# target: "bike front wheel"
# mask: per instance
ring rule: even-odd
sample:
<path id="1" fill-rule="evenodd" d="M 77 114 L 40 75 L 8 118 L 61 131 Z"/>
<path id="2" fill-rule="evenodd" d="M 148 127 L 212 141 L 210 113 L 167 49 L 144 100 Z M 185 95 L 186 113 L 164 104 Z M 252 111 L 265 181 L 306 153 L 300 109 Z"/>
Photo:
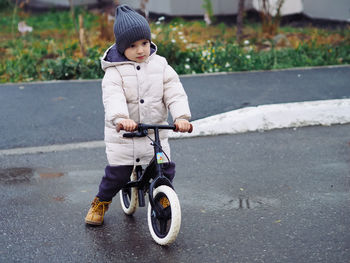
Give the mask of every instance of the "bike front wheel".
<path id="1" fill-rule="evenodd" d="M 161 185 L 154 190 L 153 194 L 153 198 L 156 206 L 160 209 L 161 213 L 158 215 L 154 208 L 149 204 L 148 209 L 148 224 L 152 237 L 158 244 L 163 245 L 168 245 L 174 242 L 179 232 L 181 224 L 181 210 L 179 201 L 177 195 L 173 189 L 165 185 Z"/>
<path id="2" fill-rule="evenodd" d="M 124 188 L 120 190 L 120 199 L 121 205 L 123 210 L 126 215 L 133 215 L 138 207 L 138 191 L 136 187 L 131 187 L 133 188 Z M 130 177 L 131 181 L 135 181 L 137 180 L 137 176 L 135 170 L 134 170 L 131 175 Z"/>

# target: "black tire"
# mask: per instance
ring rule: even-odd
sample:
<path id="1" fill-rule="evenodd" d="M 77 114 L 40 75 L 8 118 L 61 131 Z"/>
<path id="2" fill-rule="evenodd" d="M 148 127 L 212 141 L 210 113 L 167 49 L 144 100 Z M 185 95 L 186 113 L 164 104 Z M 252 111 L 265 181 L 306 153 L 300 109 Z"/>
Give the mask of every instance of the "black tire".
<path id="1" fill-rule="evenodd" d="M 153 194 L 154 200 L 156 204 L 160 204 L 164 200 L 166 201 L 162 204 L 166 216 L 163 218 L 157 218 L 156 213 L 149 203 L 148 210 L 148 224 L 152 237 L 155 241 L 157 243 L 161 245 L 168 245 L 174 242 L 179 232 L 181 224 L 181 210 L 179 201 L 177 195 L 173 189 L 165 185 L 161 185 L 155 189 Z"/>
<path id="2" fill-rule="evenodd" d="M 120 199 L 121 205 L 123 210 L 126 215 L 133 215 L 138 207 L 138 189 L 135 187 L 131 187 L 133 188 L 124 189 L 120 190 Z M 134 170 L 131 175 L 130 177 L 131 181 L 133 181 L 137 180 L 137 178 L 135 170 Z"/>

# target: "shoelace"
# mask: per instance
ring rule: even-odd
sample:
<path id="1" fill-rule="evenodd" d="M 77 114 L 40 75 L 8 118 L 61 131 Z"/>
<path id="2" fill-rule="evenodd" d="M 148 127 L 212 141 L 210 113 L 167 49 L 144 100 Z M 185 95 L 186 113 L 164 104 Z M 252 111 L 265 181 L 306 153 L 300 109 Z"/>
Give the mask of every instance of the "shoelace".
<path id="1" fill-rule="evenodd" d="M 93 213 L 94 211 L 95 213 L 102 204 L 102 221 L 103 221 L 106 208 L 105 206 L 108 206 L 111 202 L 112 201 L 106 202 L 108 201 L 104 201 L 102 202 L 98 201 L 98 203 L 94 205 L 93 209 Z"/>

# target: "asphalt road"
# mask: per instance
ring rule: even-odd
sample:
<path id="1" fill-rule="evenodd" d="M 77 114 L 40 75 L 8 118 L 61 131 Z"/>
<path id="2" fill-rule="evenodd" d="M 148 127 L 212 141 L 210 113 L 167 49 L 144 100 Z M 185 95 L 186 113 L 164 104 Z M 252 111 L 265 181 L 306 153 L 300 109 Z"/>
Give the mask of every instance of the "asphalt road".
<path id="1" fill-rule="evenodd" d="M 1 129 L 0 144 L 0 149 L 81 142 L 103 139 L 104 116 L 101 95 L 100 80 L 95 81 L 64 81 L 43 83 L 11 84 L 0 85 L 0 125 Z M 338 67 L 259 72 L 252 72 L 225 74 L 206 76 L 183 76 L 181 79 L 188 95 L 193 116 L 193 120 L 244 107 L 268 104 L 320 100 L 350 98 L 350 66 Z"/>
<path id="2" fill-rule="evenodd" d="M 97 188 L 107 162 L 103 148 L 68 150 L 47 153 L 0 155 L 0 205 L 2 209 L 0 220 L 0 262 L 201 262 L 291 262 L 295 263 L 314 262 L 350 263 L 350 235 L 348 230 L 350 223 L 350 125 L 274 130 L 266 132 L 175 140 L 171 140 L 173 160 L 177 163 L 177 175 L 174 183 L 182 206 L 182 224 L 180 233 L 175 243 L 169 247 L 161 247 L 153 242 L 148 230 L 145 209 L 139 209 L 133 217 L 126 217 L 121 210 L 118 198 L 114 200 L 102 227 L 89 227 L 84 224 L 84 218 Z M 102 140 L 103 136 L 103 112 L 99 81 L 40 83 L 1 85 L 0 108 L 0 149 Z M 274 103 L 350 98 L 350 66 L 343 67 L 265 72 L 253 72 L 194 77 L 181 77 L 190 99 L 194 119 L 242 107 Z"/>
<path id="3" fill-rule="evenodd" d="M 315 127 L 233 135 L 176 140 L 171 140 L 173 160 L 178 164 L 175 185 L 182 207 L 182 224 L 179 236 L 171 247 L 161 247 L 153 242 L 147 228 L 146 209 L 139 209 L 133 217 L 123 215 L 118 198 L 114 199 L 111 208 L 107 213 L 103 227 L 89 227 L 85 225 L 84 218 L 92 198 L 95 193 L 106 162 L 103 148 L 24 155 L 2 156 L 0 175 L 0 204 L 2 208 L 0 220 L 0 262 L 166 262 L 170 263 L 187 262 L 247 262 L 278 262 L 307 263 L 320 262 L 345 263 L 350 261 L 350 234 L 348 230 L 350 223 L 350 125 L 327 127 Z"/>

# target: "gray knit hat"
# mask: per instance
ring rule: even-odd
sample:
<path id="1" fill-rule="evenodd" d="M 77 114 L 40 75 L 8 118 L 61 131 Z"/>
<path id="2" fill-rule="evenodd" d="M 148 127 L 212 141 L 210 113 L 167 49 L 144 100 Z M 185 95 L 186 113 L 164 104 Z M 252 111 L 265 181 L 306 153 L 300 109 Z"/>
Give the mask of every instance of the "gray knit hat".
<path id="1" fill-rule="evenodd" d="M 116 39 L 116 43 L 118 51 L 123 55 L 126 48 L 127 49 L 130 45 L 136 41 L 143 39 L 151 40 L 151 34 L 150 27 L 146 19 L 128 6 L 126 5 L 119 5 L 116 10 L 114 26 L 114 34 Z"/>

